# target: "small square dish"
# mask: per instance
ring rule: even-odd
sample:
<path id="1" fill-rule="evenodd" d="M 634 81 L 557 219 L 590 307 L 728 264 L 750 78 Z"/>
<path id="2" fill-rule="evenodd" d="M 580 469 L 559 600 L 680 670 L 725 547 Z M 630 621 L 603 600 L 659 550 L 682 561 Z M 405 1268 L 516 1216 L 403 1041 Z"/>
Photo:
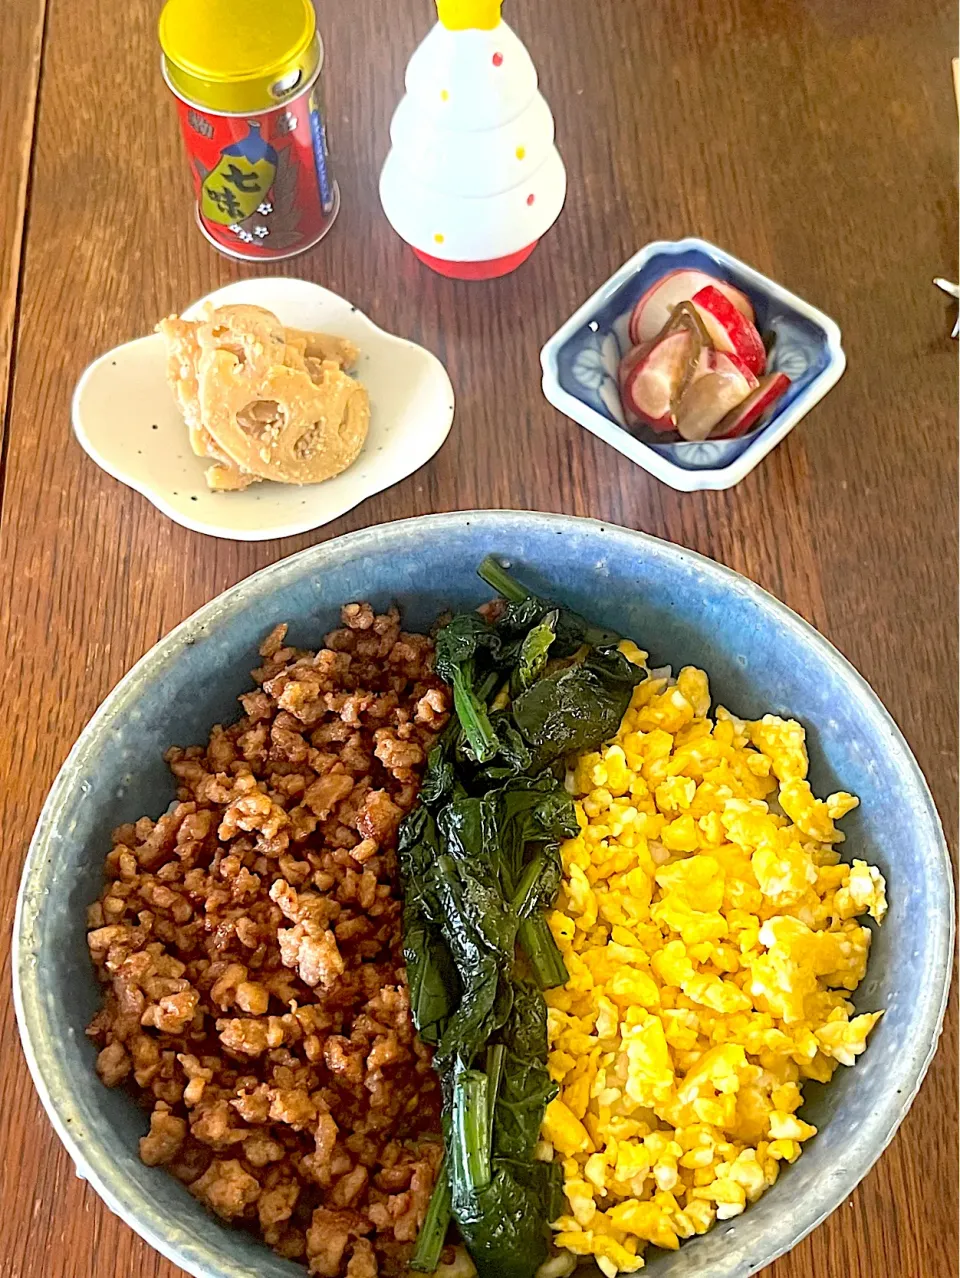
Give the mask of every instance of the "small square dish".
<path id="1" fill-rule="evenodd" d="M 541 352 L 544 395 L 555 407 L 671 487 L 683 491 L 730 488 L 740 482 L 838 381 L 846 366 L 839 327 L 828 316 L 740 260 L 702 239 L 692 237 L 677 241 L 657 241 L 645 246 L 608 279 L 546 343 Z M 785 373 L 791 384 L 750 433 L 734 438 L 659 443 L 640 440 L 627 429 L 616 378 L 619 362 L 631 345 L 627 327 L 636 302 L 656 280 L 680 269 L 697 270 L 734 286 L 750 298 L 760 332 L 771 342 L 766 368 L 767 373 Z"/>

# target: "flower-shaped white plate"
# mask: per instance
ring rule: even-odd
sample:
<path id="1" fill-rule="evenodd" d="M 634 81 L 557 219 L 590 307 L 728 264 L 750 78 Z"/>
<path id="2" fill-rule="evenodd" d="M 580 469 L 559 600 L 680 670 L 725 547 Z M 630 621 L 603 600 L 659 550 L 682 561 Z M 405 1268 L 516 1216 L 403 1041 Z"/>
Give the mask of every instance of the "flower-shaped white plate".
<path id="1" fill-rule="evenodd" d="M 285 325 L 340 335 L 355 341 L 361 353 L 354 375 L 369 389 L 371 408 L 370 430 L 359 458 L 344 473 L 322 483 L 302 487 L 263 482 L 237 493 L 211 493 L 203 476 L 208 463 L 191 452 L 187 431 L 166 380 L 164 340 L 156 333 L 119 346 L 89 365 L 77 385 L 72 406 L 73 429 L 84 450 L 107 473 L 144 495 L 167 516 L 195 532 L 236 540 L 255 541 L 290 536 L 320 527 L 420 468 L 437 452 L 449 433 L 454 413 L 454 393 L 446 370 L 435 356 L 418 345 L 383 331 L 345 299 L 315 284 L 298 279 L 266 278 L 240 281 L 213 292 L 182 312 L 193 319 L 204 304 L 256 304 L 270 309 Z"/>

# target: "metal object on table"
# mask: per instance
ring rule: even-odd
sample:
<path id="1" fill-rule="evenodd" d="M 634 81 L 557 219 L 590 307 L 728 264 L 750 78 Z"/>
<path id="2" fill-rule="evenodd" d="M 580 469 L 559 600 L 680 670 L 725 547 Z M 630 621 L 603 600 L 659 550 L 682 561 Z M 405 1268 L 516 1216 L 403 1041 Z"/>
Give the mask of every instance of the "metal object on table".
<path id="1" fill-rule="evenodd" d="M 293 256 L 312 247 L 328 232 L 339 210 L 339 190 L 330 173 L 322 91 L 323 48 L 311 0 L 208 0 L 199 7 L 194 0 L 167 0 L 158 22 L 164 78 L 176 98 L 185 146 L 194 182 L 197 223 L 207 239 L 222 252 L 236 258 L 269 261 Z"/>
<path id="2" fill-rule="evenodd" d="M 940 289 L 955 299 L 960 300 L 960 286 L 952 283 L 941 277 L 936 277 L 933 282 Z M 952 337 L 956 338 L 960 332 L 960 317 L 959 315 L 951 334 Z"/>

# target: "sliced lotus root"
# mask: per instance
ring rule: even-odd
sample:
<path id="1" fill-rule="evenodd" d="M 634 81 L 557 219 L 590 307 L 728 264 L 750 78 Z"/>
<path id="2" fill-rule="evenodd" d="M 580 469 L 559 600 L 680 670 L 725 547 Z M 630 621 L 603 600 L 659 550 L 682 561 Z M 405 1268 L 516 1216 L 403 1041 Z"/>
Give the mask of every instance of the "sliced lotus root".
<path id="1" fill-rule="evenodd" d="M 280 478 L 279 470 L 289 470 L 291 483 L 320 482 L 300 475 L 325 469 L 317 458 L 328 438 L 337 442 L 325 465 L 334 467 L 329 474 L 339 473 L 355 457 L 365 437 L 369 412 L 365 395 L 357 401 L 354 381 L 336 382 L 330 373 L 354 364 L 360 352 L 354 343 L 339 337 L 284 327 L 270 311 L 254 305 L 233 305 L 216 308 L 208 305 L 200 320 L 188 321 L 171 316 L 157 326 L 166 343 L 168 356 L 167 376 L 187 425 L 193 452 L 215 463 L 205 472 L 209 488 L 218 491 L 237 491 L 262 478 Z M 278 435 L 281 410 L 277 400 L 264 399 L 259 390 L 273 370 L 286 368 L 307 378 L 330 402 L 315 419 L 293 423 L 303 427 L 292 458 L 272 449 Z M 237 418 L 246 436 L 254 439 L 259 460 L 256 474 L 231 454 L 208 427 L 206 413 L 216 411 L 220 377 L 237 393 L 245 387 L 245 404 L 254 408 Z M 204 356 L 211 359 L 206 407 L 200 403 L 200 365 Z M 292 399 L 282 412 L 285 425 L 288 411 L 297 412 L 295 387 L 291 387 Z M 251 456 L 249 442 L 234 439 L 235 448 L 242 442 L 241 456 Z M 351 456 L 351 441 L 359 431 L 360 440 Z M 340 418 L 336 416 L 340 399 L 344 402 Z M 319 411 L 320 403 L 314 399 L 311 411 Z M 224 354 L 224 360 L 212 360 L 218 351 Z"/>
<path id="2" fill-rule="evenodd" d="M 209 490 L 217 492 L 226 492 L 241 491 L 254 484 L 260 482 L 260 477 L 241 470 L 234 462 L 229 460 L 216 462 L 205 470 L 205 477 Z"/>
<path id="3" fill-rule="evenodd" d="M 357 458 L 369 428 L 369 400 L 365 389 L 340 369 L 335 361 L 322 362 L 315 381 L 305 370 L 275 365 L 256 385 L 232 354 L 224 349 L 206 352 L 199 363 L 199 395 L 203 420 L 218 446 L 242 469 L 266 479 L 295 484 L 319 483 L 340 473 Z"/>
<path id="4" fill-rule="evenodd" d="M 267 309 L 252 305 L 230 305 L 211 310 L 205 320 L 198 324 L 197 341 L 201 352 L 211 349 L 224 349 L 232 352 L 253 376 L 262 376 L 275 364 L 299 368 L 305 368 L 305 360 L 320 361 L 332 360 L 340 367 L 351 367 L 356 361 L 360 352 L 355 344 L 340 337 L 286 327 Z"/>
<path id="5" fill-rule="evenodd" d="M 197 324 L 171 316 L 159 322 L 156 330 L 163 337 L 167 351 L 167 378 L 188 428 L 193 451 L 201 456 L 208 455 L 203 445 L 207 432 L 202 428 L 197 377 L 201 351 L 196 333 Z"/>
<path id="6" fill-rule="evenodd" d="M 196 456 L 213 459 L 216 464 L 208 469 L 206 476 L 209 488 L 221 491 L 236 491 L 248 486 L 256 477 L 242 475 L 235 463 L 218 449 L 213 438 L 202 424 L 198 384 L 199 361 L 202 352 L 198 336 L 200 322 L 183 320 L 174 315 L 159 322 L 157 329 L 165 341 L 168 356 L 167 379 L 173 390 L 188 429 L 189 443 Z"/>
<path id="7" fill-rule="evenodd" d="M 359 356 L 359 349 L 356 344 L 344 338 L 287 327 L 285 331 L 288 346 L 293 346 L 306 361 L 315 361 L 319 363 L 332 361 L 345 370 L 355 366 Z M 289 358 L 284 362 L 291 363 Z"/>
<path id="8" fill-rule="evenodd" d="M 251 382 L 265 376 L 272 367 L 283 364 L 287 345 L 285 331 L 276 316 L 266 309 L 251 305 L 231 305 L 209 310 L 197 323 L 196 336 L 201 358 L 208 352 L 222 350 L 230 353 Z"/>

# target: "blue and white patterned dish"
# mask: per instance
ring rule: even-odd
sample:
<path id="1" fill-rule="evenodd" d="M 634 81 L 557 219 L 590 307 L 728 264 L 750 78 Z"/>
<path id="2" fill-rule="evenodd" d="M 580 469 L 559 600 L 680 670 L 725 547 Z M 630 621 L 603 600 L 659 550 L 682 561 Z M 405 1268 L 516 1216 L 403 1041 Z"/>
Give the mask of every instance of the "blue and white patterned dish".
<path id="1" fill-rule="evenodd" d="M 846 365 L 839 328 L 833 320 L 781 286 L 710 243 L 695 237 L 676 241 L 656 241 L 643 248 L 598 289 L 541 349 L 544 394 L 554 406 L 668 485 L 683 491 L 730 488 L 744 478 L 841 377 Z M 635 303 L 653 282 L 675 269 L 694 268 L 734 284 L 751 298 L 761 333 L 775 336 L 767 371 L 783 371 L 791 380 L 792 386 L 751 433 L 738 439 L 655 444 L 638 439 L 626 430 L 617 384 L 617 365 L 630 345 L 626 327 Z"/>

